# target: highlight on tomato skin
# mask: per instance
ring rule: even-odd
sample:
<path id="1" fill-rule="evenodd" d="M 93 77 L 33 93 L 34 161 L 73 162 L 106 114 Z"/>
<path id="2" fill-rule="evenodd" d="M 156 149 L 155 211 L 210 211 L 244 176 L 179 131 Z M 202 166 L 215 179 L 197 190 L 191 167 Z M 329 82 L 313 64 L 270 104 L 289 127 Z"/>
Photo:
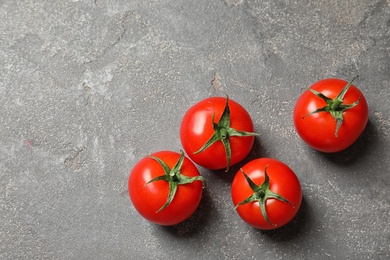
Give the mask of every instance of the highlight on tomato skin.
<path id="1" fill-rule="evenodd" d="M 203 167 L 214 170 L 225 169 L 228 171 L 231 166 L 243 160 L 249 153 L 252 148 L 254 141 L 254 137 L 259 134 L 254 133 L 254 126 L 251 118 L 249 114 L 243 106 L 228 97 L 211 97 L 200 101 L 189 108 L 183 117 L 180 128 L 180 139 L 187 156 L 197 164 Z"/>
<path id="2" fill-rule="evenodd" d="M 348 148 L 361 136 L 368 122 L 368 106 L 367 101 L 363 93 L 352 83 L 355 78 L 349 82 L 341 79 L 331 78 L 321 80 L 313 84 L 310 88 L 303 92 L 296 102 L 293 113 L 293 119 L 296 132 L 305 143 L 314 149 L 323 152 L 330 153 L 339 152 Z"/>
<path id="3" fill-rule="evenodd" d="M 165 226 L 169 226 L 178 224 L 189 218 L 196 210 L 200 203 L 202 195 L 204 182 L 205 181 L 192 161 L 185 157 L 183 152 L 179 153 L 170 151 L 159 151 L 143 158 L 134 166 L 130 173 L 128 181 L 128 187 L 130 199 L 134 207 L 141 216 L 152 223 Z"/>
<path id="4" fill-rule="evenodd" d="M 241 219 L 251 226 L 263 230 L 270 230 L 282 227 L 290 222 L 296 215 L 301 205 L 302 199 L 302 190 L 300 182 L 296 174 L 284 163 L 278 160 L 271 158 L 259 158 L 251 161 L 244 165 L 236 174 L 233 180 L 231 190 L 232 200 L 237 212 Z"/>

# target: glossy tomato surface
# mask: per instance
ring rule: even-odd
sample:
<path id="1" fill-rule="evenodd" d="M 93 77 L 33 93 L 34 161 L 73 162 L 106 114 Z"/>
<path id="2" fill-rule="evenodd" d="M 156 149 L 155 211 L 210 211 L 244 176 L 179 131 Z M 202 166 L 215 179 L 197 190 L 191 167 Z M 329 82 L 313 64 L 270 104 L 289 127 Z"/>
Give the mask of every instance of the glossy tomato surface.
<path id="1" fill-rule="evenodd" d="M 171 203 L 165 208 L 159 211 L 166 201 L 169 193 L 169 183 L 165 181 L 161 180 L 149 183 L 153 178 L 164 175 L 164 169 L 157 161 L 148 156 L 142 159 L 135 165 L 130 174 L 128 182 L 128 187 L 130 198 L 136 210 L 146 219 L 156 224 L 163 225 L 175 225 L 189 218 L 196 210 L 200 202 L 202 194 L 202 181 L 195 181 L 191 183 L 178 186 L 176 193 Z M 179 159 L 181 154 L 171 151 L 159 151 L 150 155 L 157 157 L 163 161 L 172 169 Z M 195 166 L 188 158 L 184 157 L 183 164 L 180 171 L 182 175 L 189 177 L 199 176 L 199 172 Z"/>
<path id="2" fill-rule="evenodd" d="M 353 144 L 363 132 L 368 122 L 368 107 L 367 102 L 362 92 L 352 84 L 344 96 L 343 103 L 347 105 L 352 104 L 360 98 L 359 103 L 354 107 L 343 112 L 343 122 L 336 137 L 335 133 L 336 121 L 329 112 L 321 112 L 308 115 L 310 113 L 326 105 L 325 101 L 311 92 L 310 90 L 306 90 L 298 99 L 295 106 L 293 116 L 294 124 L 297 132 L 304 142 L 316 150 L 324 152 L 338 152 L 347 148 Z M 332 99 L 336 98 L 343 88 L 349 82 L 339 79 L 330 78 L 319 81 L 310 87 L 315 90 Z"/>
<path id="3" fill-rule="evenodd" d="M 225 149 L 221 141 L 216 142 L 202 152 L 195 154 L 209 139 L 214 133 L 212 117 L 214 113 L 214 123 L 218 123 L 223 113 L 226 103 L 226 98 L 222 97 L 212 97 L 203 100 L 191 107 L 185 114 L 182 120 L 180 131 L 180 137 L 182 145 L 187 155 L 196 163 L 208 169 L 222 169 L 227 167 L 227 161 Z M 253 123 L 249 114 L 243 106 L 233 100 L 229 99 L 228 103 L 230 110 L 230 127 L 240 131 L 253 132 L 254 128 Z M 242 137 L 234 136 L 230 136 L 229 140 L 231 148 L 231 158 L 230 165 L 234 165 L 242 160 L 249 154 L 254 142 L 254 136 L 246 136 Z"/>
<path id="4" fill-rule="evenodd" d="M 267 222 L 261 211 L 259 202 L 252 202 L 243 205 L 239 205 L 236 209 L 240 217 L 248 224 L 258 229 L 267 230 L 278 228 L 283 226 L 290 222 L 297 213 L 300 207 L 302 199 L 302 192 L 300 182 L 298 178 L 292 170 L 284 163 L 275 159 L 269 158 L 260 158 L 251 161 L 241 168 L 255 184 L 260 185 L 265 181 L 265 168 L 269 178 L 269 190 L 287 199 L 291 204 L 272 198 L 265 200 L 265 208 L 268 218 L 271 223 Z M 231 191 L 233 203 L 236 206 L 254 193 L 240 169 L 233 179 Z"/>

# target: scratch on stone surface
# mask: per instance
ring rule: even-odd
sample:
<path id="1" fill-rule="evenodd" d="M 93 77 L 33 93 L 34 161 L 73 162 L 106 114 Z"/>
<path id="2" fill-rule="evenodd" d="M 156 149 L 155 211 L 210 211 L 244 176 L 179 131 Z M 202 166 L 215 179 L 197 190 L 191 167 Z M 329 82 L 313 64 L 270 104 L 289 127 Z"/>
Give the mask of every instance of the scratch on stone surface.
<path id="1" fill-rule="evenodd" d="M 330 185 L 335 192 L 340 195 L 341 193 L 339 189 L 340 188 L 338 188 L 335 186 L 328 180 L 329 185 Z"/>
<path id="2" fill-rule="evenodd" d="M 359 67 L 358 66 L 355 58 L 352 59 L 355 67 L 358 73 L 359 74 L 360 74 Z"/>
<path id="3" fill-rule="evenodd" d="M 92 155 L 92 159 L 97 163 L 98 169 L 98 173 L 104 173 L 105 164 L 104 160 L 105 156 L 104 155 L 104 151 L 101 146 L 101 143 L 98 136 L 96 136 L 93 142 Z"/>
<path id="4" fill-rule="evenodd" d="M 83 82 L 82 87 L 84 91 L 84 97 L 85 101 L 84 102 L 84 106 L 86 107 L 90 105 L 94 106 L 94 104 L 93 100 L 94 102 L 93 95 L 91 93 L 92 88 L 85 82 Z"/>
<path id="5" fill-rule="evenodd" d="M 128 46 L 124 52 L 125 53 L 126 53 L 131 49 L 136 47 L 141 43 L 147 38 L 150 37 L 151 33 L 150 30 L 149 32 L 138 40 L 138 41 L 128 45 Z"/>
<path id="6" fill-rule="evenodd" d="M 225 0 L 225 3 L 229 5 L 238 5 L 243 3 L 243 0 Z"/>
<path id="7" fill-rule="evenodd" d="M 74 155 L 66 158 L 64 161 L 64 164 L 72 170 L 76 172 L 81 170 L 82 166 L 84 165 L 84 161 L 83 156 L 85 149 L 83 146 L 82 148 L 78 149 Z"/>
<path id="8" fill-rule="evenodd" d="M 214 89 L 214 90 L 218 91 L 222 91 L 223 89 L 223 88 L 220 76 L 219 76 L 218 72 L 215 72 L 214 75 L 213 80 L 212 78 L 211 84 Z"/>
<path id="9" fill-rule="evenodd" d="M 114 46 L 118 44 L 121 40 L 126 32 L 126 30 L 123 26 L 121 29 L 121 31 L 118 37 L 116 37 L 116 38 L 111 44 L 111 46 Z"/>
<path id="10" fill-rule="evenodd" d="M 383 114 L 379 111 L 375 111 L 374 113 L 376 121 L 379 123 L 379 127 L 380 131 L 385 135 L 383 136 L 389 136 L 390 122 L 390 120 L 383 117 Z"/>
<path id="11" fill-rule="evenodd" d="M 126 26 L 125 28 L 124 24 L 129 17 L 134 17 L 135 19 L 139 19 L 136 14 L 132 11 L 127 11 L 127 12 L 123 14 L 119 21 L 119 24 L 121 28 L 121 31 L 118 37 L 116 37 L 116 38 L 111 45 L 113 46 L 119 43 L 127 31 Z M 95 0 L 95 4 L 96 4 L 96 0 Z"/>

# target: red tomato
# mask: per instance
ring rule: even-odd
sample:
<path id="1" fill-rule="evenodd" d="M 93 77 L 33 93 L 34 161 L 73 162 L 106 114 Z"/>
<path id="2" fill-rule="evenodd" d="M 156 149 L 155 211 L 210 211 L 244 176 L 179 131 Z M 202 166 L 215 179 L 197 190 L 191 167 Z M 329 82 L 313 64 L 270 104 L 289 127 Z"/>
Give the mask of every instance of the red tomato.
<path id="1" fill-rule="evenodd" d="M 308 145 L 317 150 L 324 152 L 338 152 L 347 148 L 355 142 L 365 129 L 368 119 L 368 107 L 367 102 L 362 92 L 353 85 L 348 86 L 349 83 L 343 80 L 331 78 L 319 81 L 313 85 L 300 96 L 295 106 L 293 116 L 295 127 L 298 134 Z"/>
<path id="2" fill-rule="evenodd" d="M 184 116 L 181 124 L 180 133 L 180 137 L 182 145 L 186 153 L 193 161 L 202 166 L 209 169 L 221 169 L 225 168 L 228 170 L 230 166 L 239 162 L 245 158 L 249 153 L 253 145 L 254 141 L 253 124 L 249 114 L 240 104 L 228 98 L 218 97 L 212 97 L 203 100 L 191 107 Z"/>
<path id="3" fill-rule="evenodd" d="M 136 210 L 146 219 L 154 223 L 161 225 L 175 225 L 189 218 L 196 210 L 200 202 L 202 194 L 202 185 L 203 179 L 200 175 L 198 170 L 192 162 L 188 158 L 184 157 L 184 153 L 179 153 L 168 151 L 160 151 L 142 159 L 135 166 L 132 170 L 129 177 L 128 186 L 130 198 Z"/>
<path id="4" fill-rule="evenodd" d="M 285 164 L 277 160 L 269 158 L 260 158 L 251 161 L 244 166 L 238 171 L 233 180 L 231 192 L 233 202 L 240 217 L 251 226 L 264 230 L 268 230 L 278 228 L 286 224 L 292 220 L 300 208 L 302 197 L 301 186 L 299 180 L 293 171 Z"/>

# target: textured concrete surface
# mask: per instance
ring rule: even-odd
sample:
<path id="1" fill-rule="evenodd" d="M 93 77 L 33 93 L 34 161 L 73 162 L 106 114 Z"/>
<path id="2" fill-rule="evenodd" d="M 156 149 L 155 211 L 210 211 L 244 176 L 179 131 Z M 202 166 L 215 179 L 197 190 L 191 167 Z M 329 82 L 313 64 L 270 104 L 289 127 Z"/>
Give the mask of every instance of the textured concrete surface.
<path id="1" fill-rule="evenodd" d="M 317 1 L 241 0 L 133 0 L 129 1 L 79 0 L 48 1 L 2 0 L 0 6 L 0 259 L 390 259 L 389 205 L 390 129 L 390 2 L 386 0 L 321 0 Z M 230 196 L 230 184 L 238 165 L 228 173 L 199 169 L 208 182 L 200 208 L 190 220 L 173 227 L 154 226 L 141 218 L 130 203 L 127 190 L 127 178 L 132 166 L 144 156 L 162 149 L 180 151 L 179 128 L 182 115 L 191 105 L 208 96 L 221 95 L 221 90 L 245 106 L 253 118 L 256 130 L 261 133 L 248 160 L 258 157 L 272 157 L 284 161 L 296 172 L 302 182 L 304 201 L 297 217 L 287 226 L 275 231 L 265 232 L 253 229 L 240 220 L 233 207 Z M 295 133 L 292 121 L 292 110 L 296 99 L 302 91 L 316 81 L 328 77 L 338 77 L 348 80 L 357 74 L 361 77 L 355 83 L 365 94 L 370 107 L 368 126 L 362 136 L 350 149 L 336 154 L 323 154 L 308 148 Z"/>

